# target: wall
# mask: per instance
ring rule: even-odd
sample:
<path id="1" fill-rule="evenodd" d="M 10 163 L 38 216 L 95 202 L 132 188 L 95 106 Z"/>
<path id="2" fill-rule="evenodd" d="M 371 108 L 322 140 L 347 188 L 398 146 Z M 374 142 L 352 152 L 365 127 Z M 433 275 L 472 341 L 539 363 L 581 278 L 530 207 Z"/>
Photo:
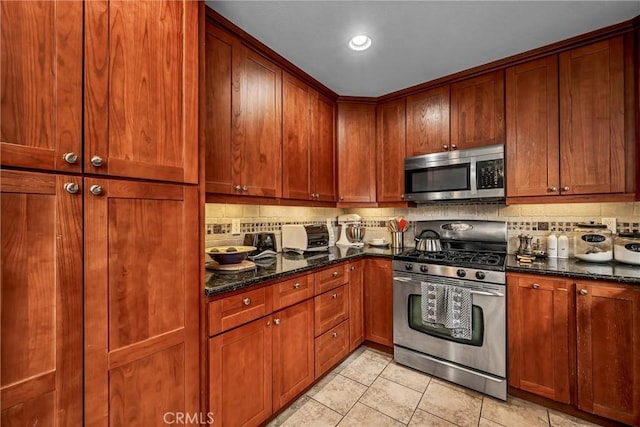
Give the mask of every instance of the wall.
<path id="1" fill-rule="evenodd" d="M 416 221 L 447 218 L 456 219 L 475 219 L 507 221 L 510 253 L 517 249 L 517 235 L 521 233 L 530 234 L 544 242 L 544 238 L 552 228 L 568 230 L 571 238 L 571 232 L 577 223 L 593 221 L 600 222 L 603 217 L 613 217 L 617 219 L 618 233 L 640 228 L 640 202 L 633 203 L 591 203 L 501 206 L 497 205 L 450 205 L 424 206 L 416 208 L 380 208 L 346 209 L 214 204 L 206 204 L 206 246 L 223 245 L 238 245 L 242 243 L 243 234 L 247 232 L 270 231 L 280 237 L 280 228 L 283 223 L 324 223 L 327 218 L 331 218 L 335 222 L 337 216 L 343 213 L 356 213 L 362 216 L 367 229 L 364 241 L 377 237 L 390 238 L 384 223 L 390 218 L 402 215 L 413 224 Z M 241 234 L 236 236 L 231 235 L 231 218 L 239 218 L 241 223 Z M 413 227 L 405 235 L 405 247 L 412 247 Z"/>

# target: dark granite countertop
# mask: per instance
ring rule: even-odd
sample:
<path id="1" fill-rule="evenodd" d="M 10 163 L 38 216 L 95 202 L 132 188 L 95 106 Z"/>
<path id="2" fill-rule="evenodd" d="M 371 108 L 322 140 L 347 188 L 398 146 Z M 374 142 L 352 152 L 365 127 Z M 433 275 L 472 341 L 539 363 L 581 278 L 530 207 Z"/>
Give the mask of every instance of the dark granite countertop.
<path id="1" fill-rule="evenodd" d="M 593 279 L 613 281 L 624 283 L 640 285 L 640 266 L 637 266 L 615 262 L 601 263 L 592 263 L 578 260 L 573 258 L 567 259 L 551 259 L 537 260 L 530 264 L 519 264 L 514 255 L 509 255 L 507 259 L 506 272 L 519 272 L 560 276 L 575 278 Z"/>
<path id="2" fill-rule="evenodd" d="M 212 296 L 246 287 L 274 279 L 279 279 L 331 265 L 337 263 L 367 256 L 376 256 L 389 258 L 402 250 L 375 248 L 365 245 L 365 248 L 349 248 L 331 247 L 328 251 L 310 255 L 284 254 L 279 253 L 277 256 L 255 261 L 257 269 L 233 274 L 222 274 L 209 270 L 205 271 L 205 296 Z"/>

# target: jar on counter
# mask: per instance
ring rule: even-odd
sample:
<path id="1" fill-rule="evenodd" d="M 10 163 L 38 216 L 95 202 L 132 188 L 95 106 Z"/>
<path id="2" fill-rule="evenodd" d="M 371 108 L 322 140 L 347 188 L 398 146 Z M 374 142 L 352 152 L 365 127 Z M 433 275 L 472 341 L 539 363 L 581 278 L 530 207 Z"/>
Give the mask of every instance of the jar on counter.
<path id="1" fill-rule="evenodd" d="M 611 230 L 607 229 L 606 225 L 591 223 L 589 224 L 578 224 L 576 229 L 574 229 L 574 256 L 581 260 L 593 262 L 607 262 L 613 260 L 613 249 L 612 234 Z"/>
<path id="2" fill-rule="evenodd" d="M 640 231 L 635 230 L 631 233 L 620 233 L 614 240 L 614 256 L 616 261 L 627 264 L 640 265 Z"/>

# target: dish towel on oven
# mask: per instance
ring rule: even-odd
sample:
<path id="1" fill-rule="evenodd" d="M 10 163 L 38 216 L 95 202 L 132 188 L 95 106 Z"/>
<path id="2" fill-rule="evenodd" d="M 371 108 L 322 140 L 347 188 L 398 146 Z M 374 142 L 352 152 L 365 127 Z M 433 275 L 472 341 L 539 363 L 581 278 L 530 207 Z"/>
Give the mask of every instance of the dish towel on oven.
<path id="1" fill-rule="evenodd" d="M 462 339 L 471 340 L 472 330 L 472 304 L 470 291 L 468 289 L 452 286 L 426 282 L 421 282 L 422 297 L 421 301 L 422 317 L 422 321 L 426 326 L 439 327 L 444 327 L 451 330 L 451 336 L 455 338 Z"/>

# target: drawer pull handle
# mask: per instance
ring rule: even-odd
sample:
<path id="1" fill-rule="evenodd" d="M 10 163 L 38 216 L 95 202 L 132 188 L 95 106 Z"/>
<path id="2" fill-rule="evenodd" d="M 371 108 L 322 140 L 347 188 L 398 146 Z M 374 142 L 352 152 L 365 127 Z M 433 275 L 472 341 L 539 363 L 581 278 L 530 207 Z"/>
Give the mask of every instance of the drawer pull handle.
<path id="1" fill-rule="evenodd" d="M 281 319 L 277 318 L 275 320 L 274 318 L 274 323 L 275 325 L 279 325 L 281 323 Z"/>
<path id="2" fill-rule="evenodd" d="M 293 288 L 298 289 L 300 289 L 300 285 L 299 283 L 295 283 L 293 287 Z"/>
<path id="3" fill-rule="evenodd" d="M 580 295 L 584 296 L 588 294 L 588 291 L 585 289 L 581 289 L 579 292 Z"/>
<path id="4" fill-rule="evenodd" d="M 243 301 L 244 305 L 248 306 L 249 304 L 250 306 L 251 300 L 250 298 L 249 298 L 244 298 Z"/>
<path id="5" fill-rule="evenodd" d="M 338 276 L 338 272 L 333 272 L 332 275 L 333 277 L 337 277 Z"/>
<path id="6" fill-rule="evenodd" d="M 335 299 L 337 298 L 337 294 L 332 294 L 332 298 Z"/>
<path id="7" fill-rule="evenodd" d="M 334 332 L 332 335 L 333 338 L 336 338 L 338 336 L 337 332 Z"/>
<path id="8" fill-rule="evenodd" d="M 533 289 L 539 289 L 540 286 L 538 285 L 540 284 L 534 283 L 532 286 Z"/>

